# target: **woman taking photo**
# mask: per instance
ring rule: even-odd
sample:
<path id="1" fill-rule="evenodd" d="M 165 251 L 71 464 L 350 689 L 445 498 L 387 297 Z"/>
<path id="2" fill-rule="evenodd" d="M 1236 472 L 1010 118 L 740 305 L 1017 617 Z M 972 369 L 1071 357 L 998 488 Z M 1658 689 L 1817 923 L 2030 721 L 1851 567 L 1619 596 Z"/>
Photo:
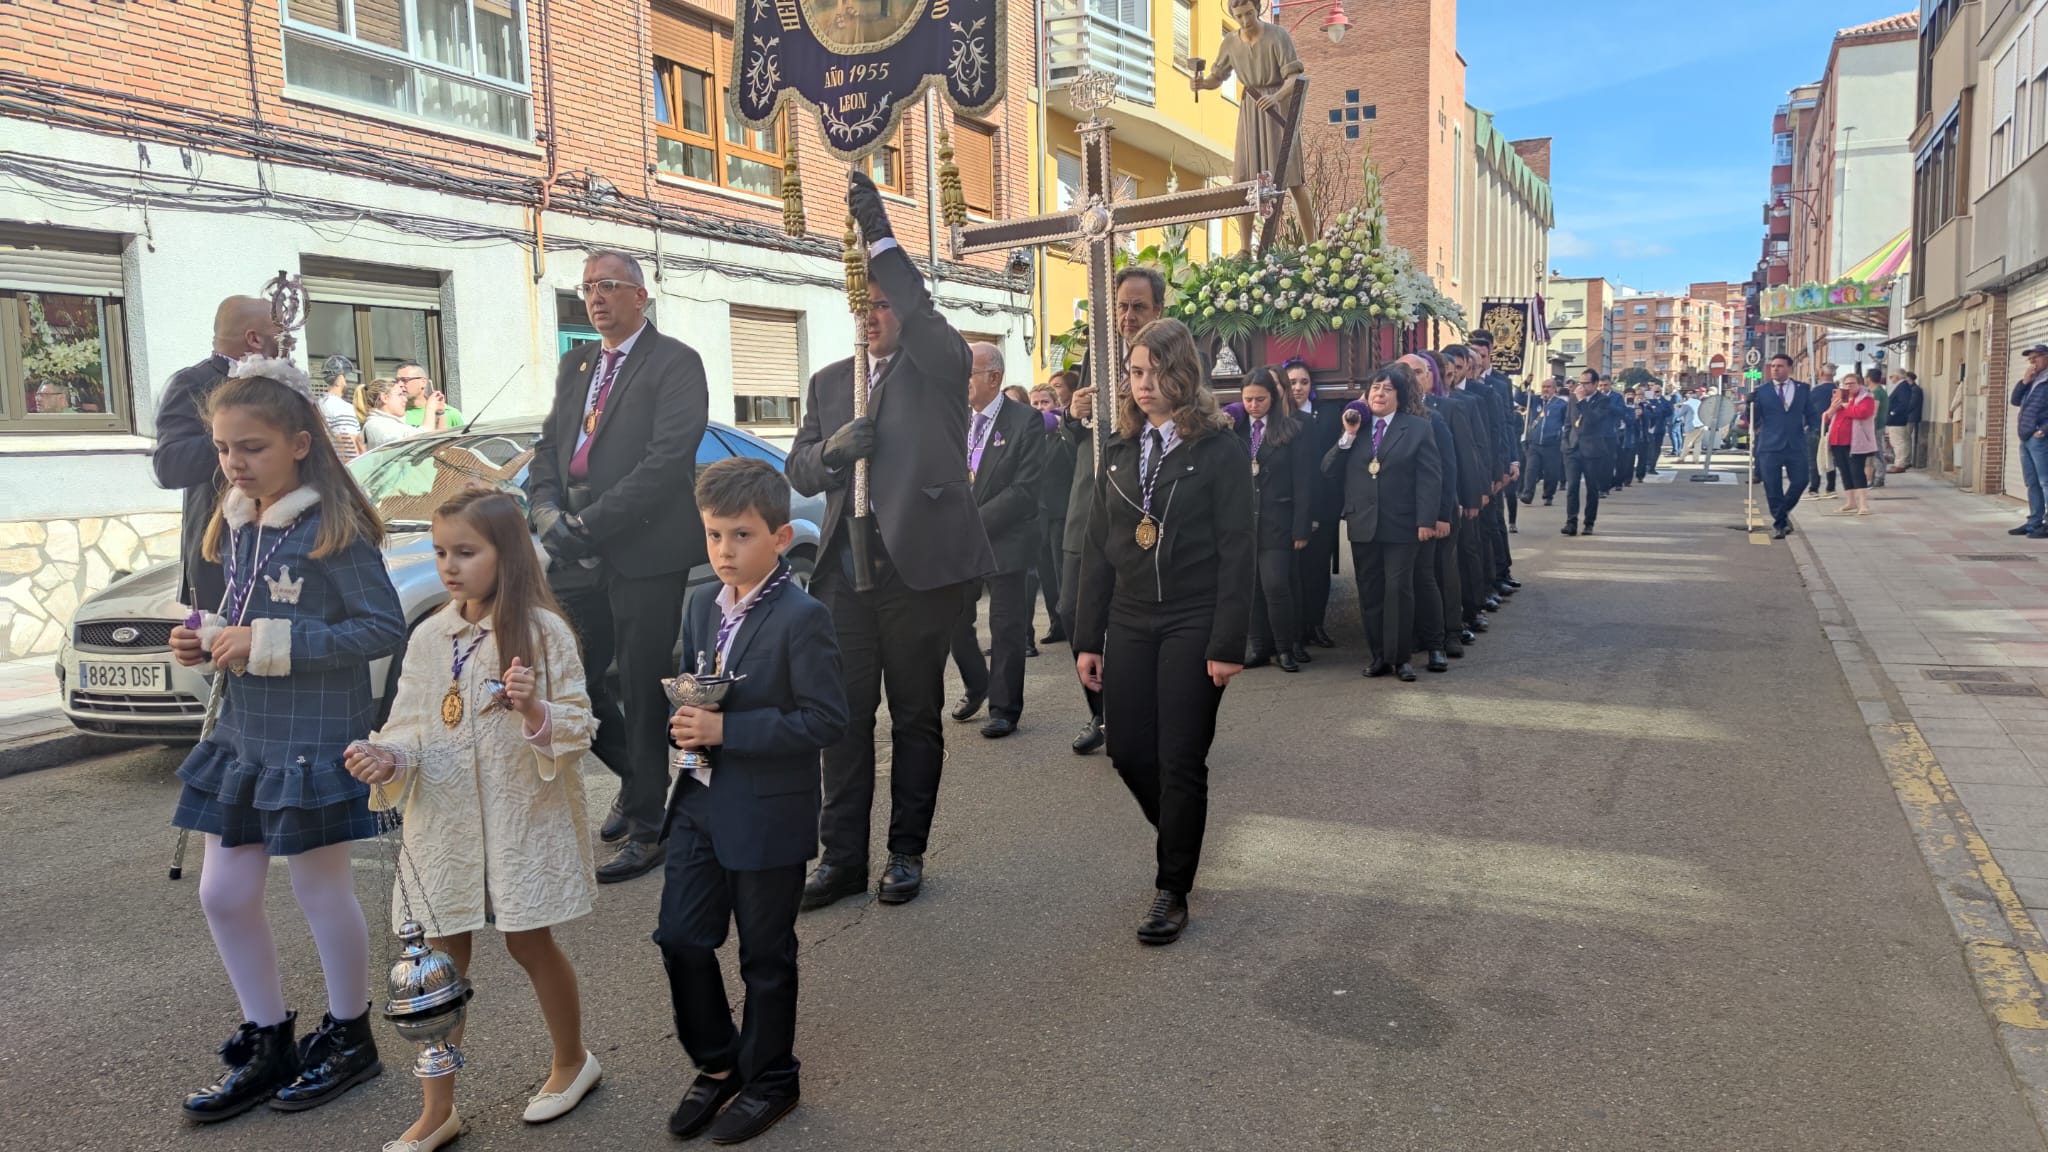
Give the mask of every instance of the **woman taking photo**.
<path id="1" fill-rule="evenodd" d="M 1291 674 L 1310 659 L 1300 639 L 1294 566 L 1295 552 L 1306 547 L 1310 530 L 1312 488 L 1318 464 L 1295 412 L 1291 394 L 1274 367 L 1257 368 L 1243 383 L 1240 400 L 1244 416 L 1235 423 L 1235 435 L 1247 449 L 1254 493 L 1257 562 L 1250 616 L 1250 640 L 1245 666 L 1251 668 L 1274 663 Z"/>
<path id="2" fill-rule="evenodd" d="M 1137 929 L 1139 941 L 1157 946 L 1174 942 L 1185 927 L 1206 822 L 1208 754 L 1224 687 L 1242 668 L 1254 579 L 1254 511 L 1249 458 L 1208 390 L 1192 337 L 1179 321 L 1161 318 L 1143 327 L 1128 345 L 1128 381 L 1091 505 L 1088 540 L 1080 568 L 1075 646 L 1077 671 L 1087 688 L 1104 693 L 1109 755 L 1157 835 L 1155 897 Z"/>
<path id="3" fill-rule="evenodd" d="M 1862 375 L 1852 372 L 1842 376 L 1827 413 L 1828 425 L 1827 439 L 1834 471 L 1842 477 L 1844 499 L 1840 514 L 1868 515 L 1869 461 L 1877 451 L 1876 400 L 1867 390 Z"/>
<path id="4" fill-rule="evenodd" d="M 377 378 L 362 385 L 358 391 L 357 405 L 367 448 L 373 448 L 418 434 L 420 430 L 405 421 L 406 401 L 404 390 L 396 381 L 389 378 Z"/>
<path id="5" fill-rule="evenodd" d="M 1323 458 L 1323 473 L 1343 477 L 1345 518 L 1352 545 L 1361 609 L 1373 658 L 1363 674 L 1375 678 L 1391 673 L 1406 683 L 1417 679 L 1408 652 L 1415 617 L 1414 570 L 1420 543 L 1434 538 L 1443 493 L 1440 451 L 1428 420 L 1408 413 L 1417 405 L 1417 383 L 1408 366 L 1393 362 L 1373 375 L 1364 401 L 1346 406 L 1343 435 Z"/>

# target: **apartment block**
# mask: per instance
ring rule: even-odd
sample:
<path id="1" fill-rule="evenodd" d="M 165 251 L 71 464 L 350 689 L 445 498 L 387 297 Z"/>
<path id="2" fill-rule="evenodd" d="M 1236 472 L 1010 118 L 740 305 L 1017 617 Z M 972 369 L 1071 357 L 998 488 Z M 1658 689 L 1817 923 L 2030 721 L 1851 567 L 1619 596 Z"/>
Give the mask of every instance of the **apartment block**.
<path id="1" fill-rule="evenodd" d="M 1572 378 L 1589 367 L 1607 376 L 1613 373 L 1612 347 L 1616 329 L 1616 317 L 1610 306 L 1615 297 L 1615 286 L 1604 278 L 1557 278 L 1549 281 L 1548 326 L 1551 334 L 1550 359 L 1553 364 L 1562 357 L 1565 376 Z"/>

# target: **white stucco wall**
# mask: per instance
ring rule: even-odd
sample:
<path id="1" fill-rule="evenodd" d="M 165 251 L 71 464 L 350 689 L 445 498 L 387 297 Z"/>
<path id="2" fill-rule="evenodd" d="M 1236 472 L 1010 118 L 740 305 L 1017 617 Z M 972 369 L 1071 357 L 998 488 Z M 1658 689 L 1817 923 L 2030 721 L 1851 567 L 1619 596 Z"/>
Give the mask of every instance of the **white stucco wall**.
<path id="1" fill-rule="evenodd" d="M 1910 136 L 1914 128 L 1917 42 L 1909 39 L 1885 43 L 1844 46 L 1837 60 L 1835 225 L 1838 235 L 1832 249 L 1831 279 L 1839 276 L 1911 226 L 1914 179 Z"/>

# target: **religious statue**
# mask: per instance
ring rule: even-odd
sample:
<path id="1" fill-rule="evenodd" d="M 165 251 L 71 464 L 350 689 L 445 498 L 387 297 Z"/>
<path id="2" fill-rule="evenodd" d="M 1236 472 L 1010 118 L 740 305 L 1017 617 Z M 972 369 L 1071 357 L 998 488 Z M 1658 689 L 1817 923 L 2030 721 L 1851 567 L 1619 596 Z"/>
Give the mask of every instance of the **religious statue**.
<path id="1" fill-rule="evenodd" d="M 1239 25 L 1235 36 L 1226 31 L 1211 70 L 1197 70 L 1190 83 L 1195 92 L 1219 88 L 1233 73 L 1240 78 L 1242 91 L 1232 180 L 1239 182 L 1257 180 L 1262 172 L 1269 175 L 1275 187 L 1289 192 L 1303 236 L 1313 239 L 1320 231 L 1310 191 L 1305 184 L 1298 109 L 1306 84 L 1304 66 L 1287 30 L 1261 18 L 1259 0 L 1230 0 L 1229 11 Z M 1239 216 L 1242 253 L 1248 255 L 1253 247 L 1256 216 Z"/>

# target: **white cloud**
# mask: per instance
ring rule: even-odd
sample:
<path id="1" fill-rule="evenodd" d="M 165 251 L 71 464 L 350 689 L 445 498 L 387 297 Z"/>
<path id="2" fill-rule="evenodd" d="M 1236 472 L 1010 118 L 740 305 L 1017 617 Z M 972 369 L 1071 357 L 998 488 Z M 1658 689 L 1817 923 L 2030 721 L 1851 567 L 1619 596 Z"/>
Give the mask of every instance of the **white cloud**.
<path id="1" fill-rule="evenodd" d="M 1596 252 L 1596 245 L 1577 233 L 1559 229 L 1550 234 L 1549 249 L 1553 258 L 1560 259 L 1591 258 Z"/>

